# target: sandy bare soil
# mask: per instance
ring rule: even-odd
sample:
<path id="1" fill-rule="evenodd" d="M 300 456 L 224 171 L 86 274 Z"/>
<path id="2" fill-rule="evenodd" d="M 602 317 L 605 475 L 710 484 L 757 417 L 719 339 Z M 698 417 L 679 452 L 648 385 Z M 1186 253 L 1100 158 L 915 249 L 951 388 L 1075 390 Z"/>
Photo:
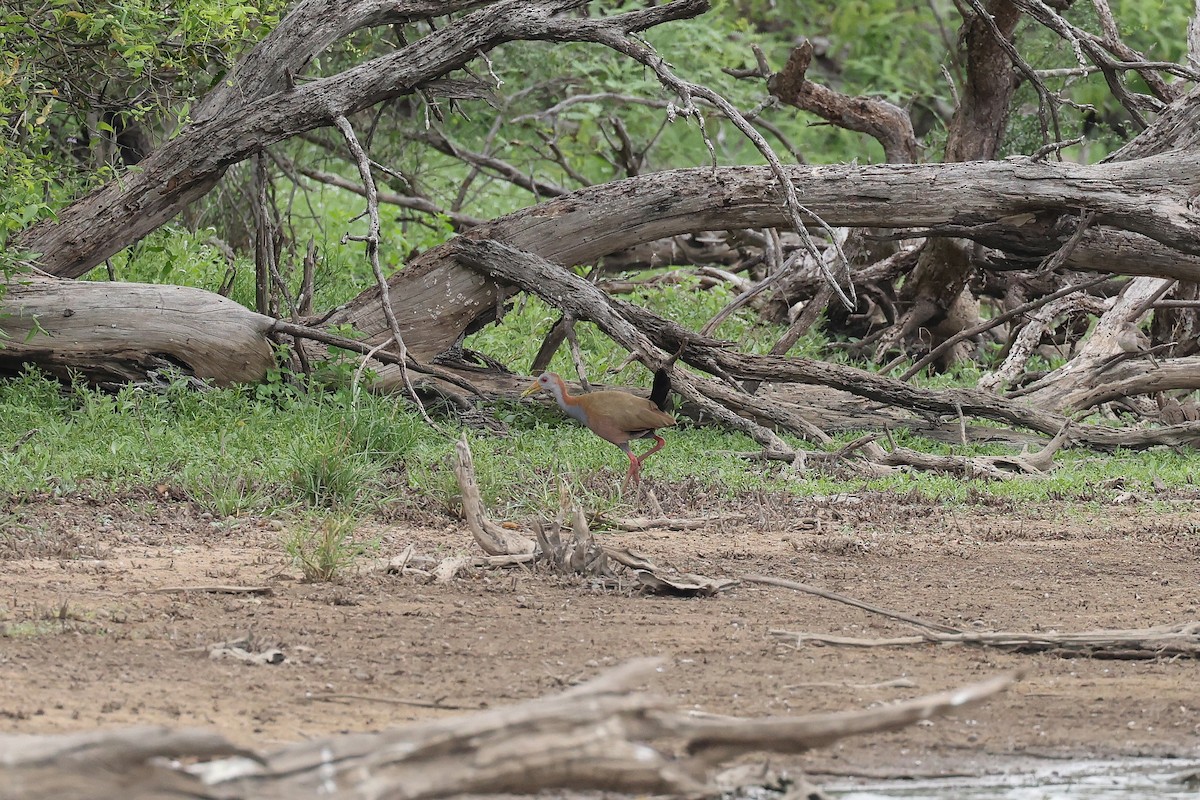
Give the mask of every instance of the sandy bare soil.
<path id="1" fill-rule="evenodd" d="M 1200 673 L 1194 661 L 1122 661 L 1012 654 L 960 647 L 861 649 L 791 645 L 769 634 L 776 629 L 871 637 L 904 635 L 912 629 L 851 607 L 779 588 L 744 584 L 712 599 L 677 599 L 595 587 L 586 581 L 518 569 L 466 572 L 449 585 L 362 570 L 335 584 L 305 584 L 283 552 L 284 522 L 258 519 L 214 520 L 187 502 L 148 494 L 102 500 L 71 498 L 11 503 L 1 510 L 0 728 L 17 732 L 58 732 L 146 723 L 210 727 L 245 745 L 261 747 L 339 731 L 371 730 L 410 720 L 461 713 L 551 693 L 633 656 L 662 655 L 669 663 L 654 687 L 686 708 L 746 716 L 864 708 L 932 692 L 1006 671 L 1024 671 L 1018 687 L 987 705 L 897 733 L 852 740 L 795 761 L 813 775 L 969 773 L 1009 756 L 1200 755 Z M 1200 618 L 1200 514 L 1183 494 L 1155 504 L 1114 505 L 1107 502 L 1019 507 L 998 503 L 951 509 L 910 498 L 863 496 L 841 503 L 760 496 L 729 502 L 657 486 L 665 514 L 711 514 L 714 521 L 697 530 L 597 534 L 682 570 L 720 578 L 760 573 L 822 586 L 875 604 L 964 628 L 1075 631 L 1177 623 Z M 416 554 L 436 557 L 476 552 L 461 524 L 431 511 L 413 521 L 374 525 L 361 531 L 386 557 L 414 544 Z M 273 666 L 210 658 L 212 645 L 248 637 L 258 650 L 277 646 L 286 658 Z M 270 595 L 235 595 L 178 589 L 214 585 L 268 586 Z"/>

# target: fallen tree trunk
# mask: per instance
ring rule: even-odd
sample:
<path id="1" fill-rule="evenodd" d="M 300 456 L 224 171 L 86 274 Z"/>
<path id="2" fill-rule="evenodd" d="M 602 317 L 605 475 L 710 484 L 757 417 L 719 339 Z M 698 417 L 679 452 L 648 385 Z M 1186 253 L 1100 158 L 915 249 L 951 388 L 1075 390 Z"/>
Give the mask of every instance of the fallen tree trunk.
<path id="1" fill-rule="evenodd" d="M 8 338 L 0 341 L 0 374 L 14 375 L 30 363 L 66 381 L 77 375 L 97 385 L 116 385 L 147 380 L 151 375 L 173 369 L 223 385 L 260 382 L 276 361 L 267 335 L 275 320 L 249 310 L 234 301 L 200 289 L 167 285 L 72 281 L 24 275 L 3 287 L 0 328 Z"/>
<path id="2" fill-rule="evenodd" d="M 922 165 L 873 165 L 794 166 L 787 168 L 803 205 L 832 226 L 915 229 L 922 235 L 952 235 L 1032 258 L 1057 251 L 1066 237 L 1053 224 L 1062 216 L 1076 217 L 1080 207 L 1095 211 L 1095 221 L 1066 260 L 1065 266 L 1084 269 L 1134 263 L 1151 275 L 1200 278 L 1200 215 L 1190 207 L 1190 194 L 1200 190 L 1200 151 L 1097 166 L 1083 166 L 1012 158 L 1004 161 Z M 462 234 L 468 240 L 493 239 L 561 265 L 585 264 L 644 242 L 693 231 L 786 225 L 786 215 L 771 171 L 763 166 L 668 170 L 586 189 L 504 216 Z M 424 361 L 448 349 L 469 327 L 491 319 L 507 291 L 456 263 L 450 246 L 429 249 L 388 280 L 393 304 L 408 311 L 400 325 L 409 352 Z M 351 324 L 374 343 L 390 335 L 374 288 L 331 317 L 329 325 Z M 1118 261 L 1111 247 L 1132 248 Z"/>
<path id="3" fill-rule="evenodd" d="M 217 800 L 236 798 L 401 797 L 415 800 L 471 793 L 535 793 L 545 788 L 713 797 L 732 787 L 715 785 L 715 768 L 735 757 L 754 752 L 799 753 L 852 736 L 895 730 L 981 702 L 1007 689 L 1016 678 L 1007 674 L 953 690 L 863 711 L 758 719 L 697 716 L 671 710 L 663 698 L 636 689 L 659 668 L 659 660 L 647 659 L 627 664 L 559 695 L 472 714 L 397 727 L 377 733 L 351 733 L 293 744 L 262 756 L 238 749 L 215 734 L 151 727 L 55 736 L 0 735 L 0 800 L 146 800 L 177 797 Z M 185 766 L 167 757 L 190 761 L 230 755 Z"/>

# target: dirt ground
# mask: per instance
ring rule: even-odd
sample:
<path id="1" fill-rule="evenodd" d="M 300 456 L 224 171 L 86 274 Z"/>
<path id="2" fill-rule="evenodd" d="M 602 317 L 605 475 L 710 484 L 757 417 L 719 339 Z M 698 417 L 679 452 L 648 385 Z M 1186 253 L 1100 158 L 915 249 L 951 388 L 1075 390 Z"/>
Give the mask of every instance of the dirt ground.
<path id="1" fill-rule="evenodd" d="M 1122 661 L 1006 653 L 948 646 L 866 649 L 806 645 L 798 649 L 770 633 L 776 629 L 879 638 L 912 632 L 908 627 L 846 605 L 779 588 L 744 583 L 712 599 L 678 599 L 610 589 L 524 569 L 469 570 L 447 585 L 360 569 L 334 584 L 304 583 L 283 552 L 284 522 L 264 519 L 215 520 L 187 502 L 146 493 L 106 499 L 37 499 L 0 507 L 0 729 L 30 734 L 156 723 L 214 728 L 239 743 L 258 748 L 341 731 L 366 730 L 504 704 L 552 693 L 635 656 L 662 655 L 669 664 L 652 687 L 686 708 L 747 717 L 868 708 L 1020 669 L 1025 675 L 1013 690 L 986 705 L 902 731 L 852 740 L 794 761 L 813 776 L 960 774 L 986 770 L 1008 757 L 1200 756 L 1200 696 L 1194 660 Z M 699 530 L 598 533 L 605 543 L 625 545 L 682 571 L 722 578 L 759 573 L 812 584 L 895 610 L 969 629 L 1079 631 L 1100 628 L 1137 628 L 1200 619 L 1200 494 L 1118 506 L 1099 494 L 1094 502 L 1015 507 L 1002 501 L 952 508 L 909 497 L 866 495 L 820 500 L 754 496 L 731 501 L 656 486 L 664 514 L 712 517 Z M 446 515 L 430 511 L 362 529 L 384 558 L 413 545 L 416 555 L 436 558 L 477 552 L 464 526 Z M 257 649 L 277 646 L 286 658 L 276 665 L 210 658 L 212 645 L 247 637 Z M 270 595 L 236 595 L 178 589 L 214 585 L 270 586 Z"/>

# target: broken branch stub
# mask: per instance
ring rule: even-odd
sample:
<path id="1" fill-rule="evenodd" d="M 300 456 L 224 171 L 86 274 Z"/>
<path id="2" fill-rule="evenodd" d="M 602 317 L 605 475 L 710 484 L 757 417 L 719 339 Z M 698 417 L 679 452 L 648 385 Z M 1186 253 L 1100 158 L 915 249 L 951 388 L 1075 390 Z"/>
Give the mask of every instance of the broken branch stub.
<path id="1" fill-rule="evenodd" d="M 461 492 L 464 519 L 476 542 L 490 556 L 501 556 L 531 554 L 537 549 L 534 541 L 493 522 L 486 516 L 476 480 L 472 454 L 464 432 L 455 445 L 455 472 Z"/>

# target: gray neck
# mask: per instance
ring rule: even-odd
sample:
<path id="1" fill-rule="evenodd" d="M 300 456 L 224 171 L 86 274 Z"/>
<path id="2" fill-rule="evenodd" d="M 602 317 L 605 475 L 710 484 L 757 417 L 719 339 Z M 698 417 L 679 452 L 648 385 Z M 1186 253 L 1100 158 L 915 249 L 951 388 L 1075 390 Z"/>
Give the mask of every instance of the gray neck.
<path id="1" fill-rule="evenodd" d="M 577 404 L 569 404 L 565 399 L 563 386 L 556 381 L 552 381 L 549 387 L 552 394 L 557 404 L 564 413 L 586 426 L 585 412 L 582 406 Z"/>

